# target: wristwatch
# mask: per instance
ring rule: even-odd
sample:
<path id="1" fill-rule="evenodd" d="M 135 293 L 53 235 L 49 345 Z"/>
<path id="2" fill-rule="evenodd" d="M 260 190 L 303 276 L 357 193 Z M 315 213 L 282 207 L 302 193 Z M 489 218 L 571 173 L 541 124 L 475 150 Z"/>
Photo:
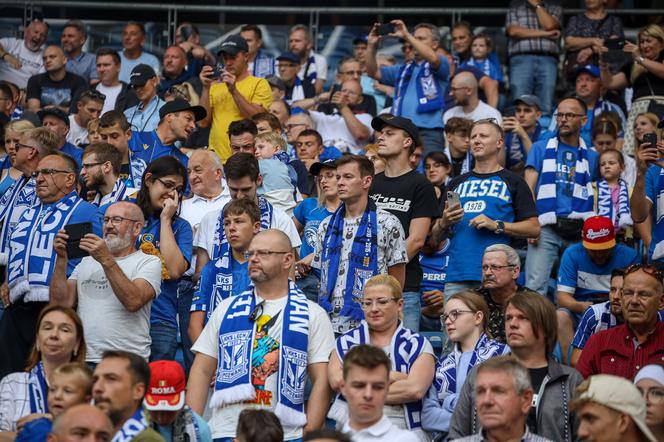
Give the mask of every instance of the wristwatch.
<path id="1" fill-rule="evenodd" d="M 497 227 L 495 231 L 493 232 L 496 234 L 503 234 L 505 231 L 505 225 L 503 221 L 496 221 Z"/>

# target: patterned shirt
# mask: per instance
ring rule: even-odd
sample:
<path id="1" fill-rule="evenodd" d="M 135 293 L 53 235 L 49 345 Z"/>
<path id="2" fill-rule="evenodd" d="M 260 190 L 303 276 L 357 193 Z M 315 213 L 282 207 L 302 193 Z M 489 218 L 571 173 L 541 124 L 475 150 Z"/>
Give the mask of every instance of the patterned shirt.
<path id="1" fill-rule="evenodd" d="M 487 326 L 487 330 L 494 340 L 501 343 L 507 343 L 506 338 L 504 320 L 504 305 L 496 303 L 491 296 L 488 289 L 482 286 L 474 290 L 481 295 L 487 303 L 489 311 L 489 316 Z M 515 293 L 528 290 L 526 287 L 518 285 Z"/>
<path id="2" fill-rule="evenodd" d="M 513 38 L 508 38 L 508 57 L 523 54 L 527 54 L 534 55 L 538 54 L 547 55 L 557 55 L 560 49 L 558 40 L 546 38 L 525 38 L 521 39 Z M 537 17 L 536 10 L 528 5 L 527 0 L 512 0 L 507 15 L 505 27 L 518 26 L 530 29 L 542 29 Z M 549 14 L 557 20 L 560 25 L 563 21 L 562 8 L 560 4 L 552 0 L 544 3 L 544 7 Z"/>

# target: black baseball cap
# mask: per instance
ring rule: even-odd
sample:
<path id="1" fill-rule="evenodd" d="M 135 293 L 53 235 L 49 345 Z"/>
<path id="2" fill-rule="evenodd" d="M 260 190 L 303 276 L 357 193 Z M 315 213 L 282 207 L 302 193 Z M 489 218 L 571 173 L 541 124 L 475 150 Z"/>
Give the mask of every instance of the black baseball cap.
<path id="1" fill-rule="evenodd" d="M 222 42 L 217 53 L 218 56 L 222 53 L 226 53 L 232 55 L 236 55 L 241 52 L 248 52 L 249 50 L 248 45 L 245 39 L 239 34 L 231 34 Z"/>
<path id="2" fill-rule="evenodd" d="M 394 127 L 406 131 L 416 144 L 419 142 L 419 129 L 414 125 L 410 119 L 390 114 L 383 114 L 375 117 L 371 122 L 372 128 L 377 131 L 381 131 L 386 126 Z"/>
<path id="3" fill-rule="evenodd" d="M 132 69 L 130 76 L 130 82 L 131 86 L 142 86 L 146 84 L 148 80 L 157 76 L 153 68 L 146 64 L 139 64 Z"/>
<path id="4" fill-rule="evenodd" d="M 542 107 L 540 99 L 536 95 L 528 94 L 524 94 L 514 99 L 512 104 L 515 106 L 520 102 L 532 107 L 536 107 L 540 110 Z"/>
<path id="5" fill-rule="evenodd" d="M 70 121 L 67 114 L 59 108 L 55 107 L 48 107 L 41 110 L 37 113 L 43 125 L 43 121 L 46 116 L 53 116 L 59 119 L 65 123 L 69 128 L 70 124 Z"/>
<path id="6" fill-rule="evenodd" d="M 159 111 L 159 116 L 161 120 L 166 115 L 170 113 L 186 111 L 190 111 L 194 113 L 195 121 L 199 121 L 203 119 L 208 115 L 204 107 L 200 106 L 191 106 L 187 100 L 178 97 L 173 100 L 167 102 L 161 107 Z"/>
<path id="7" fill-rule="evenodd" d="M 289 61 L 297 64 L 301 64 L 301 60 L 299 56 L 293 52 L 289 51 L 281 53 L 277 58 L 277 61 L 282 61 L 280 60 Z"/>
<path id="8" fill-rule="evenodd" d="M 309 171 L 311 175 L 318 176 L 321 171 L 323 168 L 336 169 L 337 167 L 336 160 L 334 159 L 327 159 L 326 161 L 313 163 L 310 167 Z"/>

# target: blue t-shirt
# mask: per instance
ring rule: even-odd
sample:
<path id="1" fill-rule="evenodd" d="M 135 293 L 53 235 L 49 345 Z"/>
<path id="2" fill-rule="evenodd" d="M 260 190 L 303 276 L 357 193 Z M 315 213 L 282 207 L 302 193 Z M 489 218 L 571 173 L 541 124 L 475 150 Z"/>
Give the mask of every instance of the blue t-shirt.
<path id="1" fill-rule="evenodd" d="M 419 73 L 423 66 L 417 64 L 414 68 L 405 92 L 401 109 L 401 116 L 410 119 L 417 127 L 424 128 L 443 128 L 442 118 L 444 106 L 434 112 L 419 113 L 417 110 L 419 104 L 416 86 Z M 443 100 L 446 99 L 444 95 L 448 85 L 450 68 L 446 58 L 441 56 L 439 68 L 432 73 L 437 82 Z M 396 87 L 403 64 L 392 66 L 384 66 L 380 68 L 381 79 L 380 83 Z"/>
<path id="2" fill-rule="evenodd" d="M 606 264 L 599 266 L 593 262 L 581 242 L 571 246 L 564 251 L 558 273 L 558 286 L 557 290 L 572 294 L 577 301 L 584 302 L 601 300 L 608 297 L 610 286 L 611 273 L 613 269 L 627 267 L 632 264 L 641 262 L 637 250 L 618 243 L 611 258 Z"/>
<path id="3" fill-rule="evenodd" d="M 161 157 L 170 155 L 179 160 L 186 168 L 188 164 L 188 157 L 183 153 L 174 145 L 164 145 L 158 136 L 156 130 L 146 132 L 133 132 L 128 144 L 131 151 L 139 158 L 149 164 L 154 160 Z"/>
<path id="4" fill-rule="evenodd" d="M 82 165 L 82 161 L 83 149 L 77 147 L 70 143 L 65 141 L 65 144 L 60 148 L 61 152 L 65 153 L 70 156 L 76 161 L 79 168 L 80 169 Z"/>
<path id="5" fill-rule="evenodd" d="M 652 204 L 651 212 L 653 221 L 651 230 L 652 234 L 652 240 L 649 247 L 648 254 L 649 258 L 652 259 L 657 243 L 664 240 L 664 238 L 656 236 L 657 221 L 664 222 L 659 220 L 658 211 L 659 199 L 664 199 L 664 186 L 660 186 L 660 173 L 664 172 L 659 165 L 652 165 L 647 169 L 645 180 L 645 196 Z M 660 256 L 656 261 L 664 261 L 664 256 Z"/>
<path id="6" fill-rule="evenodd" d="M 177 297 L 178 283 L 179 279 L 163 279 L 161 286 L 161 294 L 152 302 L 151 317 L 151 323 L 159 323 L 168 325 L 173 327 L 177 327 L 176 315 L 177 315 Z M 181 252 L 187 263 L 191 263 L 192 253 L 192 238 L 193 236 L 191 227 L 187 221 L 178 217 L 172 222 L 172 227 L 177 244 Z M 160 218 L 152 216 L 147 222 L 137 240 L 137 247 L 146 253 L 152 254 L 142 248 L 143 247 L 150 248 L 150 244 L 160 252 Z"/>
<path id="7" fill-rule="evenodd" d="M 420 286 L 420 292 L 425 292 L 433 290 L 437 290 L 444 292 L 447 269 L 449 262 L 449 256 L 448 251 L 450 244 L 449 239 L 442 249 L 430 255 L 419 252 L 419 259 L 420 267 L 422 268 L 423 276 Z"/>
<path id="8" fill-rule="evenodd" d="M 300 224 L 304 226 L 300 251 L 300 257 L 303 258 L 314 252 L 317 239 L 317 233 L 320 223 L 327 217 L 333 214 L 324 205 L 319 207 L 317 198 L 311 197 L 301 202 L 294 210 L 293 215 Z M 320 273 L 317 269 L 313 269 L 319 277 Z"/>
<path id="9" fill-rule="evenodd" d="M 494 244 L 510 244 L 512 238 L 504 233 L 499 235 L 488 229 L 477 229 L 469 225 L 470 221 L 481 214 L 495 221 L 516 222 L 537 216 L 533 196 L 525 180 L 512 172 L 504 169 L 497 172 L 486 174 L 470 172 L 453 179 L 447 188 L 460 194 L 461 207 L 465 210 L 463 219 L 452 226 L 449 253 L 450 258 L 445 282 L 481 281 L 482 277 L 481 264 L 485 248 Z"/>
<path id="10" fill-rule="evenodd" d="M 556 214 L 563 217 L 569 215 L 572 211 L 572 199 L 578 151 L 578 147 L 568 145 L 559 141 L 557 152 L 556 168 Z M 526 166 L 534 169 L 539 175 L 536 190 L 536 194 L 541 183 L 542 169 L 542 165 L 548 140 L 542 140 L 533 144 L 527 158 Z M 592 181 L 596 181 L 598 177 L 598 153 L 591 147 L 587 148 L 588 156 L 588 164 L 590 177 Z"/>

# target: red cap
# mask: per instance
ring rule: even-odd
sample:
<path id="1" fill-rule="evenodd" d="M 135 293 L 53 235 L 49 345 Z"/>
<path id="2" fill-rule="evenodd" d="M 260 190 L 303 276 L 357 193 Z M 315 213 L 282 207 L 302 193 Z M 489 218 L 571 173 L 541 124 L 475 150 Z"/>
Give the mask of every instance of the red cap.
<path id="1" fill-rule="evenodd" d="M 583 228 L 583 247 L 589 250 L 604 250 L 612 248 L 616 245 L 615 236 L 615 228 L 612 222 L 609 218 L 600 216 L 594 216 L 585 220 Z"/>
<path id="2" fill-rule="evenodd" d="M 184 389 L 185 391 L 185 374 L 183 369 L 177 362 L 169 360 L 160 360 L 149 363 L 151 374 L 150 381 L 150 385 L 144 399 L 144 404 L 146 409 L 152 411 L 176 411 L 183 408 L 185 400 Z"/>

